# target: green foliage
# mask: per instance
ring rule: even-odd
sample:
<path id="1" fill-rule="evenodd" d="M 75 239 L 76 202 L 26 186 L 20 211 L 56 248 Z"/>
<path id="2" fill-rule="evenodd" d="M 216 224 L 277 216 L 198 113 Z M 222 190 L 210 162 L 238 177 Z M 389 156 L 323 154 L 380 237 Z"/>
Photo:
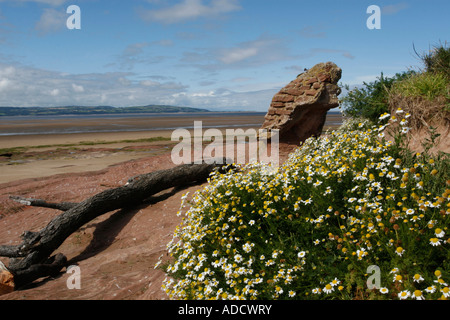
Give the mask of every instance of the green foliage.
<path id="1" fill-rule="evenodd" d="M 450 49 L 446 41 L 444 44 L 440 43 L 439 45 L 435 45 L 428 53 L 420 54 L 416 53 L 422 61 L 425 66 L 427 72 L 435 73 L 439 73 L 450 79 Z"/>
<path id="2" fill-rule="evenodd" d="M 257 163 L 248 164 L 225 174 L 215 173 L 211 176 L 208 185 L 194 194 L 188 210 L 184 212 L 188 194 L 184 196 L 181 211 L 184 220 L 176 229 L 168 247 L 172 260 L 163 267 L 167 275 L 162 287 L 171 299 L 392 299 L 419 298 L 434 299 L 450 297 L 450 242 L 448 226 L 450 222 L 449 155 L 410 154 L 404 139 L 407 132 L 408 114 L 397 109 L 396 117 L 385 114 L 379 119 L 387 122 L 380 127 L 365 121 L 350 120 L 338 130 L 318 139 L 310 138 L 279 168 Z M 368 290 L 368 267 L 374 265 L 380 268 L 381 288 Z M 381 132 L 386 128 L 396 128 L 395 141 L 386 140 Z"/>
<path id="3" fill-rule="evenodd" d="M 447 99 L 445 100 L 442 107 L 448 111 L 450 98 L 450 88 L 449 84 L 450 74 L 450 49 L 446 43 L 435 46 L 428 53 L 422 54 L 417 54 L 425 66 L 425 71 L 421 72 L 409 71 L 398 73 L 393 77 L 384 77 L 382 72 L 381 76 L 374 81 L 369 83 L 364 82 L 362 87 L 351 90 L 341 101 L 345 116 L 356 117 L 363 117 L 372 121 L 376 121 L 380 115 L 390 111 L 390 97 L 399 97 L 394 94 L 399 94 L 405 97 L 422 97 L 430 101 L 439 97 Z M 350 87 L 346 85 L 347 91 Z"/>
<path id="4" fill-rule="evenodd" d="M 391 92 L 394 94 L 399 94 L 405 97 L 422 97 L 430 101 L 432 101 L 440 97 L 446 97 L 449 102 L 450 100 L 450 84 L 448 79 L 441 73 L 437 73 L 425 72 L 426 73 L 415 74 L 411 76 L 393 84 Z"/>
<path id="5" fill-rule="evenodd" d="M 409 72 L 398 73 L 393 77 L 384 77 L 383 73 L 374 81 L 369 83 L 363 82 L 363 87 L 354 89 L 348 92 L 348 93 L 345 97 L 341 99 L 341 106 L 342 104 L 344 115 L 352 117 L 362 117 L 370 120 L 376 122 L 380 115 L 389 111 L 389 91 L 394 83 L 407 78 L 416 73 L 413 71 L 407 71 Z M 349 90 L 349 86 L 345 85 L 346 89 Z"/>

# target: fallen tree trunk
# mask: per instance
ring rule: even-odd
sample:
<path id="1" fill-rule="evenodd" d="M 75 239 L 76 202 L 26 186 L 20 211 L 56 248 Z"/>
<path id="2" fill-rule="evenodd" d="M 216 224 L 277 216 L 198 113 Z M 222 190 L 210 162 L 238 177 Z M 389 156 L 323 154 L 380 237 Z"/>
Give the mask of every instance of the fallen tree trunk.
<path id="1" fill-rule="evenodd" d="M 129 180 L 126 185 L 104 191 L 79 203 L 50 204 L 43 200 L 37 199 L 26 199 L 19 197 L 13 198 L 19 201 L 23 201 L 27 204 L 48 206 L 65 211 L 48 223 L 48 225 L 38 232 L 31 232 L 27 231 L 22 234 L 23 243 L 15 246 L 0 246 L 0 256 L 11 258 L 8 268 L 15 278 L 16 287 L 26 284 L 46 275 L 52 275 L 59 272 L 65 265 L 67 261 L 64 255 L 49 256 L 74 232 L 88 222 L 101 215 L 115 210 L 137 205 L 141 203 L 153 195 L 170 188 L 187 186 L 195 183 L 199 184 L 205 182 L 214 169 L 222 167 L 226 160 L 218 159 L 214 164 L 191 164 L 181 165 L 171 169 L 163 170 L 141 175 Z"/>

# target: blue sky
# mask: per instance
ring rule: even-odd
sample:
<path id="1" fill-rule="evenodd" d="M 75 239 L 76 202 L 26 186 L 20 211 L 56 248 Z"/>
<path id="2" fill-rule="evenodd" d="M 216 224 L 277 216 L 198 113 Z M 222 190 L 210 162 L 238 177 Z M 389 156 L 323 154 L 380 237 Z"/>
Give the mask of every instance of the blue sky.
<path id="1" fill-rule="evenodd" d="M 320 62 L 333 61 L 343 70 L 342 83 L 352 85 L 374 80 L 381 72 L 389 76 L 421 65 L 413 50 L 413 43 L 418 52 L 426 52 L 436 43 L 448 41 L 450 30 L 450 2 L 446 0 L 414 1 L 349 0 L 333 1 L 273 0 L 77 0 L 0 0 L 0 106 L 112 105 L 117 106 L 164 104 L 206 108 L 212 110 L 240 110 L 267 111 L 273 95 L 304 70 Z M 366 11 L 371 4 L 381 7 L 381 29 L 368 30 L 366 22 L 370 15 Z M 70 5 L 77 5 L 81 10 L 81 29 L 68 30 L 65 22 L 72 14 L 65 12 Z"/>

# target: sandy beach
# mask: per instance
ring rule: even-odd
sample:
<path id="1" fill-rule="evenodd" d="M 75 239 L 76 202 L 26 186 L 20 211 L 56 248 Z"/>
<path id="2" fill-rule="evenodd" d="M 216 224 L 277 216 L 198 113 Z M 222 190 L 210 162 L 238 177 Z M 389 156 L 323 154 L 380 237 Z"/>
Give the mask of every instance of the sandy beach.
<path id="1" fill-rule="evenodd" d="M 171 142 L 171 135 L 175 128 L 187 128 L 193 134 L 194 121 L 202 121 L 203 128 L 219 128 L 223 133 L 227 129 L 258 129 L 263 122 L 264 114 L 244 115 L 223 113 L 212 115 L 200 115 L 196 116 L 192 114 L 175 117 L 158 116 L 153 119 L 133 117 L 129 118 L 103 119 L 58 119 L 1 121 L 0 126 L 0 132 L 34 132 L 34 134 L 6 135 L 0 135 L 0 184 L 22 179 L 44 177 L 56 174 L 75 172 L 84 172 L 100 170 L 112 165 L 131 160 L 144 158 L 169 152 L 179 141 Z M 329 114 L 324 130 L 342 121 L 341 115 Z M 69 130 L 79 131 L 89 130 L 103 132 L 90 132 L 43 134 L 41 132 L 63 132 Z M 115 131 L 119 127 L 128 131 Z"/>
<path id="2" fill-rule="evenodd" d="M 228 127 L 258 128 L 258 123 L 262 122 L 263 115 L 258 114 L 249 116 L 230 115 L 226 114 L 199 115 L 188 114 L 176 117 L 172 116 L 112 118 L 106 119 L 99 118 L 91 119 L 48 119 L 28 120 L 16 119 L 0 122 L 0 152 L 0 184 L 21 179 L 45 177 L 50 175 L 73 172 L 83 172 L 101 170 L 111 165 L 134 159 L 148 157 L 170 151 L 170 147 L 178 143 L 170 141 L 171 135 L 175 128 L 192 128 L 195 121 L 201 121 L 204 128 L 217 127 L 224 130 Z M 48 134 L 47 132 L 66 132 L 70 130 L 85 132 Z M 22 132 L 18 135 L 4 135 L 9 132 Z M 23 134 L 27 132 L 33 132 L 33 134 Z"/>

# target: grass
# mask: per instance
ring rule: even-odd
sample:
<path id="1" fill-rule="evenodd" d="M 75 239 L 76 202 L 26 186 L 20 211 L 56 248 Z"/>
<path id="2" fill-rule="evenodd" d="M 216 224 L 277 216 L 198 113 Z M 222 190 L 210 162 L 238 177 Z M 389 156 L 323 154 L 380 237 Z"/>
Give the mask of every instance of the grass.
<path id="1" fill-rule="evenodd" d="M 168 274 L 162 285 L 169 298 L 176 299 L 431 299 L 446 299 L 450 297 L 450 240 L 448 227 L 450 220 L 450 188 L 448 155 L 410 154 L 405 137 L 408 114 L 399 112 L 398 117 L 382 116 L 383 123 L 375 125 L 368 121 L 351 120 L 339 129 L 321 138 L 309 138 L 279 169 L 257 163 L 249 164 L 225 174 L 213 173 L 206 187 L 196 192 L 189 200 L 186 193 L 179 214 L 184 217 L 167 246 L 172 259 L 161 267 Z M 367 283 L 372 265 L 379 267 L 380 287 L 369 289 Z M 394 122 L 401 123 L 393 141 L 385 140 L 382 131 Z"/>
<path id="2" fill-rule="evenodd" d="M 445 76 L 450 80 L 450 49 L 447 42 L 441 42 L 437 45 L 434 45 L 429 51 L 428 53 L 418 54 L 416 51 L 416 53 L 423 63 L 427 72 L 435 73 L 439 73 Z"/>
<path id="3" fill-rule="evenodd" d="M 394 93 L 400 94 L 406 97 L 415 97 L 420 96 L 429 101 L 433 101 L 440 97 L 446 97 L 450 102 L 450 84 L 447 78 L 443 74 L 439 73 L 432 73 L 427 72 L 419 74 L 415 74 L 401 81 L 394 83 L 392 89 Z"/>
<path id="4" fill-rule="evenodd" d="M 437 126 L 442 125 L 447 127 L 450 122 L 450 84 L 449 79 L 441 73 L 434 73 L 427 72 L 416 74 L 394 84 L 389 93 L 389 101 L 391 112 L 393 114 L 398 107 L 411 115 L 410 122 L 411 129 L 416 130 L 423 127 L 428 128 L 431 126 Z"/>

